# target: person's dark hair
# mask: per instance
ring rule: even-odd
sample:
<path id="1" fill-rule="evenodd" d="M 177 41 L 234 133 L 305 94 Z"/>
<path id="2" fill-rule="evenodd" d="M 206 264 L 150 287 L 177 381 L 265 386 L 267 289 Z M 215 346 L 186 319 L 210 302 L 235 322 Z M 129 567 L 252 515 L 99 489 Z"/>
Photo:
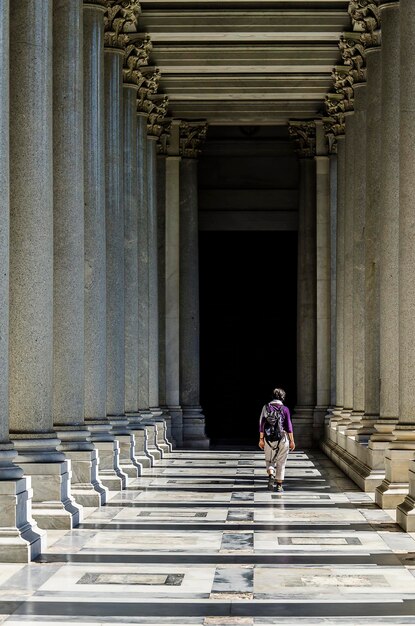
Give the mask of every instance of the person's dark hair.
<path id="1" fill-rule="evenodd" d="M 275 398 L 276 399 L 281 401 L 284 402 L 286 395 L 286 393 L 284 389 L 280 388 L 277 388 L 273 390 L 273 394 Z"/>

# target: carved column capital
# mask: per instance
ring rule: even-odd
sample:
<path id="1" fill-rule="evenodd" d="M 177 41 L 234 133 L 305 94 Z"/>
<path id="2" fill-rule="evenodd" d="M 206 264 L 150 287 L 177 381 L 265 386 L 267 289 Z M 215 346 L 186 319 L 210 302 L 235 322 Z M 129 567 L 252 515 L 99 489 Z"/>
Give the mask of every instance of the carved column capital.
<path id="1" fill-rule="evenodd" d="M 195 120 L 193 121 L 181 121 L 180 126 L 180 156 L 187 158 L 197 158 L 200 153 L 201 149 L 200 150 L 201 145 L 206 138 L 208 126 L 207 121 Z"/>
<path id="2" fill-rule="evenodd" d="M 316 126 L 314 121 L 308 120 L 290 120 L 288 128 L 290 136 L 293 138 L 296 144 L 296 148 L 300 158 L 310 158 L 315 156 L 316 152 Z"/>
<path id="3" fill-rule="evenodd" d="M 148 113 L 147 124 L 147 129 L 148 135 L 156 136 L 160 140 L 163 133 L 168 133 L 168 124 L 163 124 L 167 115 L 169 101 L 168 96 L 164 95 L 149 96 L 149 100 L 152 104 L 152 110 Z"/>
<path id="4" fill-rule="evenodd" d="M 144 34 L 140 42 L 134 38 L 134 41 L 129 41 L 125 48 L 125 52 L 123 72 L 123 82 L 136 85 L 140 88 L 145 80 L 140 68 L 148 65 L 149 57 L 152 48 L 152 44 L 148 34 Z"/>
<path id="5" fill-rule="evenodd" d="M 106 5 L 107 9 L 104 18 L 104 43 L 105 47 L 124 49 L 127 45 L 129 41 L 128 33 L 137 33 L 138 19 L 141 12 L 140 4 L 138 0 L 106 0 Z"/>
<path id="6" fill-rule="evenodd" d="M 149 115 L 155 106 L 154 100 L 151 100 L 151 96 L 156 94 L 158 90 L 161 76 L 159 68 L 147 66 L 142 66 L 139 71 L 140 71 L 139 85 L 137 97 L 137 111 Z"/>
<path id="7" fill-rule="evenodd" d="M 348 12 L 352 20 L 354 30 L 361 33 L 361 40 L 365 47 L 365 48 L 378 47 L 381 43 L 381 37 L 380 24 L 381 20 L 380 13 L 379 0 L 350 0 Z"/>
<path id="8" fill-rule="evenodd" d="M 339 114 L 334 117 L 323 117 L 323 125 L 327 141 L 328 149 L 328 154 L 337 154 L 337 138 L 345 134 L 345 114 Z"/>

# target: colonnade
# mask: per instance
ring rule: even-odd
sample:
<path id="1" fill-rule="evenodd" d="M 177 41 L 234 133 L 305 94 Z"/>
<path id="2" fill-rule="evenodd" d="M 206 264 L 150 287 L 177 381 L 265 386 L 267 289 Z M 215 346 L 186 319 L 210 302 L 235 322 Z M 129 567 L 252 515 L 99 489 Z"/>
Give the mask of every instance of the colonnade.
<path id="1" fill-rule="evenodd" d="M 376 502 L 383 508 L 396 509 L 398 523 L 406 530 L 415 531 L 415 351 L 413 338 L 415 326 L 415 211 L 415 140 L 413 43 L 415 39 L 415 6 L 412 0 L 375 1 L 351 0 L 349 7 L 352 27 L 339 40 L 343 63 L 333 69 L 333 88 L 326 98 L 327 116 L 323 120 L 326 136 L 326 156 L 333 164 L 322 167 L 318 150 L 319 122 L 292 121 L 290 128 L 302 151 L 301 156 L 318 167 L 317 179 L 320 191 L 315 195 L 310 182 L 308 189 L 316 199 L 316 272 L 308 264 L 305 270 L 312 282 L 317 276 L 316 305 L 317 324 L 313 326 L 317 336 L 314 382 L 307 382 L 306 372 L 299 372 L 314 400 L 308 400 L 308 411 L 314 404 L 319 415 L 323 406 L 326 411 L 324 436 L 320 436 L 319 423 L 315 416 L 312 426 L 316 442 L 322 443 L 323 449 L 363 490 L 375 492 Z M 305 347 L 299 347 L 299 363 L 302 350 L 312 355 L 312 339 L 308 338 Z M 299 295 L 300 307 L 308 299 L 304 288 Z M 303 310 L 299 317 L 299 331 L 302 321 L 310 314 Z M 304 154 L 304 143 L 309 153 Z"/>
<path id="2" fill-rule="evenodd" d="M 0 560 L 24 561 L 37 556 L 46 544 L 48 528 L 71 528 L 82 520 L 82 507 L 105 504 L 108 490 L 119 490 L 177 444 L 189 447 L 208 447 L 203 414 L 199 404 L 197 239 L 197 155 L 206 131 L 206 123 L 167 119 L 167 98 L 157 93 L 161 72 L 150 64 L 151 39 L 138 32 L 139 4 L 102 0 L 0 0 L 0 69 L 3 88 L 0 97 L 0 505 Z"/>

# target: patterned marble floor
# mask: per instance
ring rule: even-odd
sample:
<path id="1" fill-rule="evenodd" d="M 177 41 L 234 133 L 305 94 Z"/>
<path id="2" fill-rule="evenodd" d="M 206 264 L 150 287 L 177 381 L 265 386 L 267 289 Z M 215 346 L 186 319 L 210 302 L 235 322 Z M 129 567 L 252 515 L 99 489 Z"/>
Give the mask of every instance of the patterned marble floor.
<path id="1" fill-rule="evenodd" d="M 9 626 L 17 624 L 61 624 L 77 622 L 78 626 L 108 624 L 184 625 L 259 624 L 342 625 L 415 624 L 415 537 L 402 532 L 387 513 L 377 508 L 370 496 L 363 493 L 320 453 L 296 451 L 289 458 L 284 494 L 269 493 L 262 452 L 182 451 L 168 455 L 142 477 L 131 482 L 128 491 L 112 494 L 108 505 L 100 509 L 88 509 L 82 526 L 72 531 L 49 531 L 49 549 L 37 562 L 29 565 L 0 564 L 0 620 Z"/>

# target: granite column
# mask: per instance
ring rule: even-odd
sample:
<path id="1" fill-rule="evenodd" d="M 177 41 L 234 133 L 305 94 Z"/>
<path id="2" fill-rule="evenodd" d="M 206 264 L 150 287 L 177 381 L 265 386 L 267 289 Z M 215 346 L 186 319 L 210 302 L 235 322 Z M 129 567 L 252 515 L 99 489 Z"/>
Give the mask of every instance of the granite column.
<path id="1" fill-rule="evenodd" d="M 330 162 L 327 144 L 322 121 L 316 121 L 316 270 L 316 287 L 317 291 L 316 308 L 316 329 L 317 360 L 316 373 L 316 394 L 317 402 L 314 412 L 314 421 L 313 436 L 316 442 L 320 442 L 323 435 L 324 419 L 330 404 L 331 370 L 330 366 L 331 346 L 331 250 L 330 223 Z"/>
<path id="2" fill-rule="evenodd" d="M 180 345 L 179 341 L 180 333 L 180 170 L 181 156 L 167 156 L 166 161 L 166 399 L 168 408 L 172 421 L 172 434 L 178 446 L 183 446 L 183 415 L 180 403 Z"/>
<path id="3" fill-rule="evenodd" d="M 297 405 L 294 411 L 294 417 L 296 425 L 296 441 L 302 446 L 310 447 L 312 443 L 313 411 L 316 404 L 316 172 L 314 159 L 302 157 L 300 161 L 300 188 L 299 211 L 298 246 L 298 287 L 297 310 Z"/>
<path id="4" fill-rule="evenodd" d="M 414 460 L 415 440 L 415 399 L 414 395 L 415 383 L 414 317 L 415 309 L 415 287 L 413 277 L 413 271 L 415 260 L 414 237 L 415 227 L 415 217 L 413 207 L 415 184 L 415 161 L 414 156 L 415 134 L 415 113 L 414 90 L 415 70 L 412 60 L 414 46 L 415 24 L 415 4 L 407 0 L 401 0 L 400 5 L 400 168 L 399 176 L 400 186 L 399 251 L 399 420 L 394 431 L 395 437 L 392 447 L 401 449 L 400 477 L 401 481 L 409 480 L 409 493 L 405 500 L 397 509 L 397 521 L 406 531 L 413 532 L 415 528 L 415 464 Z M 408 466 L 410 470 L 408 477 Z"/>
<path id="5" fill-rule="evenodd" d="M 2 86 L 0 97 L 0 187 L 2 191 L 0 198 L 0 266 L 2 270 L 0 274 L 0 448 L 0 551 L 2 560 L 8 562 L 27 562 L 42 553 L 42 537 L 31 517 L 31 505 L 32 493 L 30 477 L 24 477 L 22 469 L 13 463 L 17 454 L 9 438 L 9 404 L 8 399 L 9 347 L 8 343 L 9 331 L 9 253 L 10 195 L 9 146 L 9 0 L 1 0 L 0 5 L 1 22 L 0 27 L 0 75 Z"/>
<path id="6" fill-rule="evenodd" d="M 407 466 L 414 453 L 410 450 L 401 449 L 399 440 L 394 444 L 394 430 L 399 418 L 399 175 L 400 143 L 399 139 L 400 119 L 399 109 L 400 91 L 400 6 L 398 2 L 381 5 L 382 35 L 382 83 L 381 168 L 380 256 L 379 260 L 380 288 L 380 417 L 374 425 L 374 431 L 369 440 L 369 447 L 384 452 L 385 479 L 377 489 L 375 495 L 377 504 L 384 508 L 395 508 L 403 499 L 408 489 Z"/>
<path id="7" fill-rule="evenodd" d="M 70 463 L 58 449 L 60 442 L 53 428 L 53 158 L 52 135 L 53 118 L 52 75 L 52 2 L 47 0 L 40 3 L 24 0 L 10 5 L 10 109 L 13 113 L 10 128 L 10 209 L 10 381 L 9 388 L 11 433 L 18 453 L 18 462 L 33 479 L 33 515 L 43 528 L 70 528 L 80 522 L 82 510 L 75 503 L 70 493 Z"/>
<path id="8" fill-rule="evenodd" d="M 53 411 L 54 425 L 61 442 L 60 448 L 72 462 L 72 491 L 79 503 L 95 507 L 106 502 L 106 491 L 97 478 L 98 456 L 84 422 L 84 219 L 83 107 L 82 4 L 81 0 L 56 0 L 53 9 L 53 70 L 54 100 L 53 141 L 54 263 L 53 319 L 54 329 L 54 356 L 53 367 L 54 380 Z"/>
<path id="9" fill-rule="evenodd" d="M 119 40 L 110 32 L 105 32 L 106 44 L 104 48 L 104 117 L 105 189 L 106 257 L 106 335 L 107 339 L 106 354 L 107 397 L 106 408 L 108 419 L 112 426 L 112 431 L 120 447 L 120 457 L 119 462 L 122 472 L 133 478 L 137 477 L 141 468 L 135 460 L 135 438 L 128 428 L 128 420 L 125 414 L 125 355 L 124 316 L 124 214 L 123 181 L 123 128 L 122 115 L 123 111 L 122 96 L 124 49 L 118 46 Z"/>
<path id="10" fill-rule="evenodd" d="M 196 158 L 182 158 L 180 165 L 180 318 L 180 402 L 183 412 L 183 443 L 185 447 L 198 448 L 209 448 L 209 441 L 205 433 L 205 420 L 200 403 L 200 351 L 199 328 L 199 292 L 198 259 L 198 199 L 197 170 L 198 164 Z"/>
<path id="11" fill-rule="evenodd" d="M 104 20 L 105 0 L 84 1 L 83 25 L 84 69 L 84 179 L 85 235 L 84 239 L 85 259 L 85 291 L 84 295 L 85 313 L 85 343 L 84 347 L 85 387 L 85 419 L 93 441 L 99 452 L 100 465 L 99 474 L 103 483 L 112 490 L 120 490 L 125 482 L 125 476 L 121 471 L 119 465 L 119 445 L 111 432 L 111 425 L 106 416 L 106 241 L 105 214 L 105 172 L 104 149 Z"/>

